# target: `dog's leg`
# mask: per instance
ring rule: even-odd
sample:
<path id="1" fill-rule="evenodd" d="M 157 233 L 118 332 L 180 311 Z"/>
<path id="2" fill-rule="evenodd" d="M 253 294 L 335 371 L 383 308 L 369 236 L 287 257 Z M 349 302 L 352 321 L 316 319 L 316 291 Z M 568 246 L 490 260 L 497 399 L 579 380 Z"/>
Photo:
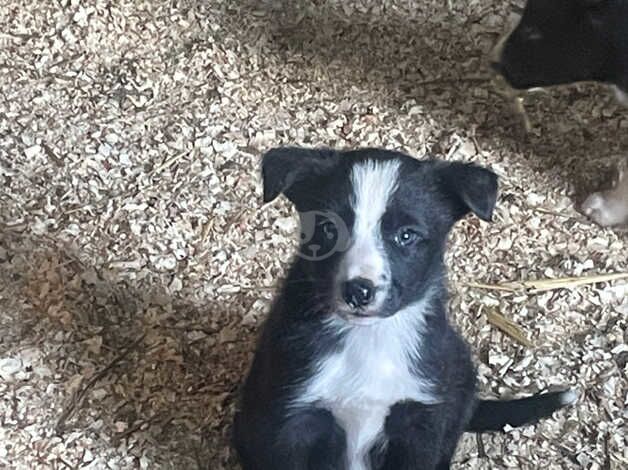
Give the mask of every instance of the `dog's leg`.
<path id="1" fill-rule="evenodd" d="M 294 412 L 283 424 L 272 449 L 272 456 L 269 460 L 272 464 L 272 470 L 344 470 L 346 440 L 344 431 L 338 424 L 329 410 L 315 408 Z"/>
<path id="2" fill-rule="evenodd" d="M 459 441 L 464 431 L 464 423 L 468 422 L 473 408 L 467 405 L 472 401 L 470 399 L 466 401 L 460 401 L 461 406 L 452 407 L 451 411 L 448 417 L 448 423 L 443 434 L 443 438 L 441 444 L 440 458 L 435 470 L 449 470 L 455 452 Z M 465 417 L 464 420 L 460 418 Z"/>
<path id="3" fill-rule="evenodd" d="M 386 419 L 384 428 L 386 442 L 383 456 L 378 459 L 381 463 L 378 469 L 385 470 L 436 470 L 441 460 L 441 451 L 445 426 L 442 405 L 426 405 L 416 402 L 404 402 L 393 405 Z"/>

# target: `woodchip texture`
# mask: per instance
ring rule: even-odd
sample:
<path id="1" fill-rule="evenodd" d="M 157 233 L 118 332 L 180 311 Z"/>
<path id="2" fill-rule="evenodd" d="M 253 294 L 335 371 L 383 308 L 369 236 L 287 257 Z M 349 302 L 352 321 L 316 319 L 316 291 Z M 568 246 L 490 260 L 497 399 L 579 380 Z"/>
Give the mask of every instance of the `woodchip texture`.
<path id="1" fill-rule="evenodd" d="M 296 217 L 284 199 L 262 207 L 259 168 L 260 152 L 275 145 L 377 146 L 490 165 L 502 178 L 495 223 L 487 224 L 470 217 L 459 223 L 451 237 L 448 257 L 452 320 L 471 344 L 478 362 L 481 395 L 506 397 L 574 385 L 580 392 L 578 404 L 540 424 L 495 435 L 465 436 L 456 458 L 455 469 L 628 469 L 626 438 L 628 285 L 625 279 L 546 291 L 485 289 L 469 285 L 628 272 L 628 235 L 596 227 L 573 209 L 587 191 L 604 184 L 615 161 L 628 153 L 628 114 L 601 85 L 577 85 L 532 95 L 525 101 L 533 131 L 523 134 L 521 121 L 492 85 L 486 64 L 489 51 L 514 18 L 521 3 L 501 0 L 286 0 L 282 1 L 190 0 L 3 0 L 0 4 L 0 469 L 237 469 L 227 438 L 239 386 L 250 359 L 255 337 L 295 246 Z M 525 346 L 497 328 L 499 315 L 515 323 L 528 341 Z"/>

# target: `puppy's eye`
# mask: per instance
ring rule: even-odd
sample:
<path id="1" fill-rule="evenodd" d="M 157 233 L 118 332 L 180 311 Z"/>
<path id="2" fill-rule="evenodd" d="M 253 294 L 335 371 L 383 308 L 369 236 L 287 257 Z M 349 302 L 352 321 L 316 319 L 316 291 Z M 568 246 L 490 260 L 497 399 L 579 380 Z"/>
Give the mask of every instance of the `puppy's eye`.
<path id="1" fill-rule="evenodd" d="M 401 247 L 407 247 L 412 245 L 416 243 L 422 239 L 420 233 L 413 229 L 409 227 L 403 227 L 395 234 L 394 240 L 397 245 Z"/>
<path id="2" fill-rule="evenodd" d="M 320 229 L 326 239 L 330 240 L 335 239 L 338 233 L 337 228 L 334 222 L 330 220 L 326 220 L 319 224 Z"/>
<path id="3" fill-rule="evenodd" d="M 537 41 L 541 39 L 542 39 L 543 35 L 541 31 L 537 28 L 532 26 L 525 26 L 521 31 L 522 37 L 527 41 Z"/>

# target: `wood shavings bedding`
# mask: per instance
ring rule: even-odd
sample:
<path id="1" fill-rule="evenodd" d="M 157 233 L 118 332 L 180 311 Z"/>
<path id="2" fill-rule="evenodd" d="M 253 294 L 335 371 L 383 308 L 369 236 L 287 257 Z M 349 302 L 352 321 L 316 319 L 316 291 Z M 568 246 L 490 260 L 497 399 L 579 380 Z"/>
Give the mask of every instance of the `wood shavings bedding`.
<path id="1" fill-rule="evenodd" d="M 525 98 L 531 129 L 523 140 L 520 123 L 492 86 L 485 58 L 505 28 L 512 8 L 507 1 L 361 0 L 232 2 L 204 0 L 18 2 L 6 0 L 0 8 L 0 468 L 237 469 L 227 440 L 238 386 L 250 359 L 254 338 L 295 244 L 294 214 L 282 200 L 262 208 L 257 155 L 272 145 L 379 146 L 490 165 L 501 177 L 502 188 L 494 224 L 465 220 L 452 234 L 448 259 L 453 319 L 473 347 L 479 366 L 480 386 L 485 396 L 524 394 L 569 383 L 582 392 L 577 406 L 535 427 L 513 430 L 501 435 L 465 436 L 453 468 L 620 469 L 628 464 L 625 436 L 627 289 L 624 279 L 536 294 L 476 289 L 470 283 L 489 284 L 627 272 L 627 235 L 594 226 L 574 210 L 574 201 L 605 180 L 604 172 L 627 152 L 628 114 L 597 86 L 579 85 Z M 522 329 L 535 348 L 523 347 L 489 324 L 487 311 L 496 311 Z"/>

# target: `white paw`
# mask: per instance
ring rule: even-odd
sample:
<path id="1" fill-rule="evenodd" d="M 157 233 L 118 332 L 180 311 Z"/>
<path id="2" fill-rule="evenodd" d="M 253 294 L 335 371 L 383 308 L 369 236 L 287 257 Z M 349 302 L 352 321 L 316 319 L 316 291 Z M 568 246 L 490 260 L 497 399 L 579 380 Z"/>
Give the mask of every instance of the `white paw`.
<path id="1" fill-rule="evenodd" d="M 610 194 L 606 192 L 599 192 L 591 194 L 582 205 L 582 212 L 598 224 L 605 227 L 620 225 L 626 223 L 628 218 L 628 199 L 617 199 L 614 194 Z"/>

